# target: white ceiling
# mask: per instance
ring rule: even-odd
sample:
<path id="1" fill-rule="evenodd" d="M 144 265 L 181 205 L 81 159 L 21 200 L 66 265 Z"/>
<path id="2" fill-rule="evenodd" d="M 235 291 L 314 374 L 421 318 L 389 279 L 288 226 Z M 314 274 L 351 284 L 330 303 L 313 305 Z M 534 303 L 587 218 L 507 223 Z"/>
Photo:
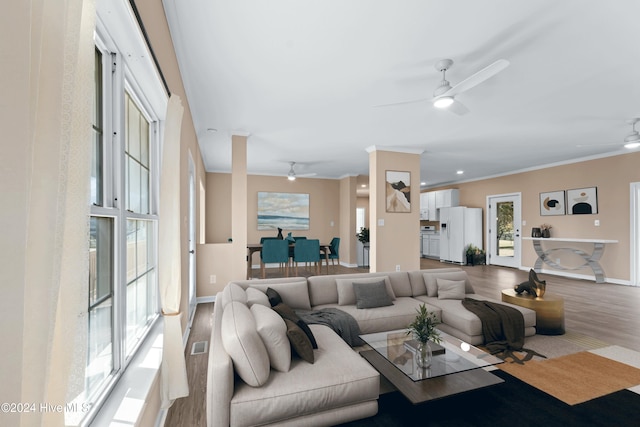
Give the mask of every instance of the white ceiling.
<path id="1" fill-rule="evenodd" d="M 297 161 L 297 173 L 316 172 L 318 177 L 333 178 L 369 173 L 367 147 L 376 146 L 425 151 L 421 156 L 421 180 L 430 186 L 503 174 L 549 164 L 625 152 L 621 143 L 632 127 L 625 121 L 640 114 L 640 0 L 593 1 L 567 0 L 471 0 L 447 1 L 319 0 L 313 1 L 163 0 L 201 150 L 207 171 L 230 172 L 230 135 L 235 132 L 248 134 L 248 173 L 286 176 L 289 161 Z M 444 57 L 455 61 L 446 78 L 453 85 L 502 57 L 510 62 L 510 67 L 456 98 L 471 110 L 464 117 L 436 109 L 428 102 L 386 107 L 376 105 L 431 97 L 441 77 L 433 65 Z"/>

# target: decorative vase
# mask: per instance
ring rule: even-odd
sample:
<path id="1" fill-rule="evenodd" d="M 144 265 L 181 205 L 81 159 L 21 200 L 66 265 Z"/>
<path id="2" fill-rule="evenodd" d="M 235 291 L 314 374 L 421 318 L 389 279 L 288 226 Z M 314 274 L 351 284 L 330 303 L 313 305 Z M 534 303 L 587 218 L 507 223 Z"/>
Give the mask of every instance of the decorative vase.
<path id="1" fill-rule="evenodd" d="M 549 229 L 543 229 L 542 232 L 542 237 L 545 238 L 550 238 L 550 233 Z"/>
<path id="2" fill-rule="evenodd" d="M 415 357 L 416 363 L 418 368 L 425 369 L 430 367 L 432 362 L 432 350 L 430 345 L 428 341 L 424 343 L 419 342 L 416 350 Z"/>
<path id="3" fill-rule="evenodd" d="M 531 237 L 536 238 L 542 237 L 541 236 L 541 229 L 537 227 L 533 227 L 535 228 L 532 228 L 532 233 Z"/>

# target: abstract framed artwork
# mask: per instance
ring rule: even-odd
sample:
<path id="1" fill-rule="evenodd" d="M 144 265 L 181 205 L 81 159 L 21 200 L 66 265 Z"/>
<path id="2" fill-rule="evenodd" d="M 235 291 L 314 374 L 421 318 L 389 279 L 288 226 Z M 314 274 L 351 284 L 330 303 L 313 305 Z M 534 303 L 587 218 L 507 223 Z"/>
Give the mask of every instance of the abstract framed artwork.
<path id="1" fill-rule="evenodd" d="M 309 201 L 310 199 L 309 194 L 299 193 L 258 192 L 257 226 L 259 230 L 274 230 L 278 228 L 285 230 L 308 230 L 310 224 Z"/>
<path id="2" fill-rule="evenodd" d="M 567 190 L 567 212 L 569 215 L 590 214 L 598 214 L 597 193 L 597 187 L 589 187 L 585 188 Z"/>
<path id="3" fill-rule="evenodd" d="M 411 207 L 410 190 L 411 186 L 410 179 L 410 171 L 388 171 L 386 173 L 386 211 L 393 213 L 407 213 L 411 212 Z"/>
<path id="4" fill-rule="evenodd" d="M 540 193 L 540 212 L 541 216 L 565 215 L 565 191 L 554 191 L 552 192 L 544 192 Z"/>

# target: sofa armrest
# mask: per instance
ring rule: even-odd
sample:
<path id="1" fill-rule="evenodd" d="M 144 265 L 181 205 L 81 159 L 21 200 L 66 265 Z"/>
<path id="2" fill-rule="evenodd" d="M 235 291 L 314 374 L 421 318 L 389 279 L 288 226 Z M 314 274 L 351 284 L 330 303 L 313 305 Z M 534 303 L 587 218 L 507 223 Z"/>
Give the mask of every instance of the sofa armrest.
<path id="1" fill-rule="evenodd" d="M 228 426 L 230 423 L 230 404 L 234 391 L 234 376 L 233 363 L 230 357 L 226 352 L 223 346 L 221 336 L 221 323 L 223 308 L 220 304 L 214 304 L 212 331 L 210 340 L 208 364 L 206 405 L 207 411 L 207 427 L 222 426 Z M 218 293 L 216 297 L 216 301 L 220 301 L 222 293 Z"/>

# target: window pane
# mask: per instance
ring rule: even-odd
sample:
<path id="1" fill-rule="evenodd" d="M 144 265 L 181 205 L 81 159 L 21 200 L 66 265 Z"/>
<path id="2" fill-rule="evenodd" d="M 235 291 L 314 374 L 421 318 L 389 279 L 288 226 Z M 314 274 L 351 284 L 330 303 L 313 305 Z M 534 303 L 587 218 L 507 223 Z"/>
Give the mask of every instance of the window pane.
<path id="1" fill-rule="evenodd" d="M 127 94 L 126 124 L 127 122 L 126 143 L 127 150 L 126 151 L 127 164 L 126 168 L 127 178 L 126 190 L 127 188 L 126 203 L 127 209 L 133 212 L 145 214 L 150 213 L 150 187 L 149 176 L 150 170 L 149 159 L 150 161 L 149 123 L 130 97 Z"/>
<path id="2" fill-rule="evenodd" d="M 127 247 L 127 266 L 128 278 L 127 282 L 126 339 L 126 353 L 130 353 L 146 330 L 150 322 L 155 316 L 158 310 L 157 297 L 157 291 L 156 270 L 154 254 L 155 241 L 154 234 L 154 225 L 153 221 L 135 220 L 127 220 Z"/>
<path id="3" fill-rule="evenodd" d="M 94 96 L 93 109 L 93 127 L 92 150 L 91 173 L 91 204 L 103 206 L 103 152 L 102 139 L 103 135 L 102 106 L 103 99 L 102 94 L 102 54 L 96 50 L 95 55 Z"/>
<path id="4" fill-rule="evenodd" d="M 128 202 L 127 209 L 133 212 L 140 213 L 147 213 L 145 212 L 141 212 L 141 207 L 140 203 L 141 199 L 140 190 L 141 190 L 140 173 L 140 165 L 134 158 L 128 158 L 128 182 L 127 186 L 128 192 Z"/>
<path id="5" fill-rule="evenodd" d="M 496 235 L 497 239 L 497 249 L 498 247 L 497 255 L 503 257 L 514 257 L 514 204 L 511 202 L 500 202 L 496 204 L 497 212 L 497 231 Z"/>
<path id="6" fill-rule="evenodd" d="M 113 238 L 114 221 L 110 218 L 90 217 L 90 243 L 89 294 L 88 341 L 87 364 L 85 375 L 85 395 L 89 400 L 100 389 L 103 383 L 113 370 L 113 352 L 112 348 L 113 334 L 113 296 L 114 270 L 113 266 L 114 243 Z"/>

